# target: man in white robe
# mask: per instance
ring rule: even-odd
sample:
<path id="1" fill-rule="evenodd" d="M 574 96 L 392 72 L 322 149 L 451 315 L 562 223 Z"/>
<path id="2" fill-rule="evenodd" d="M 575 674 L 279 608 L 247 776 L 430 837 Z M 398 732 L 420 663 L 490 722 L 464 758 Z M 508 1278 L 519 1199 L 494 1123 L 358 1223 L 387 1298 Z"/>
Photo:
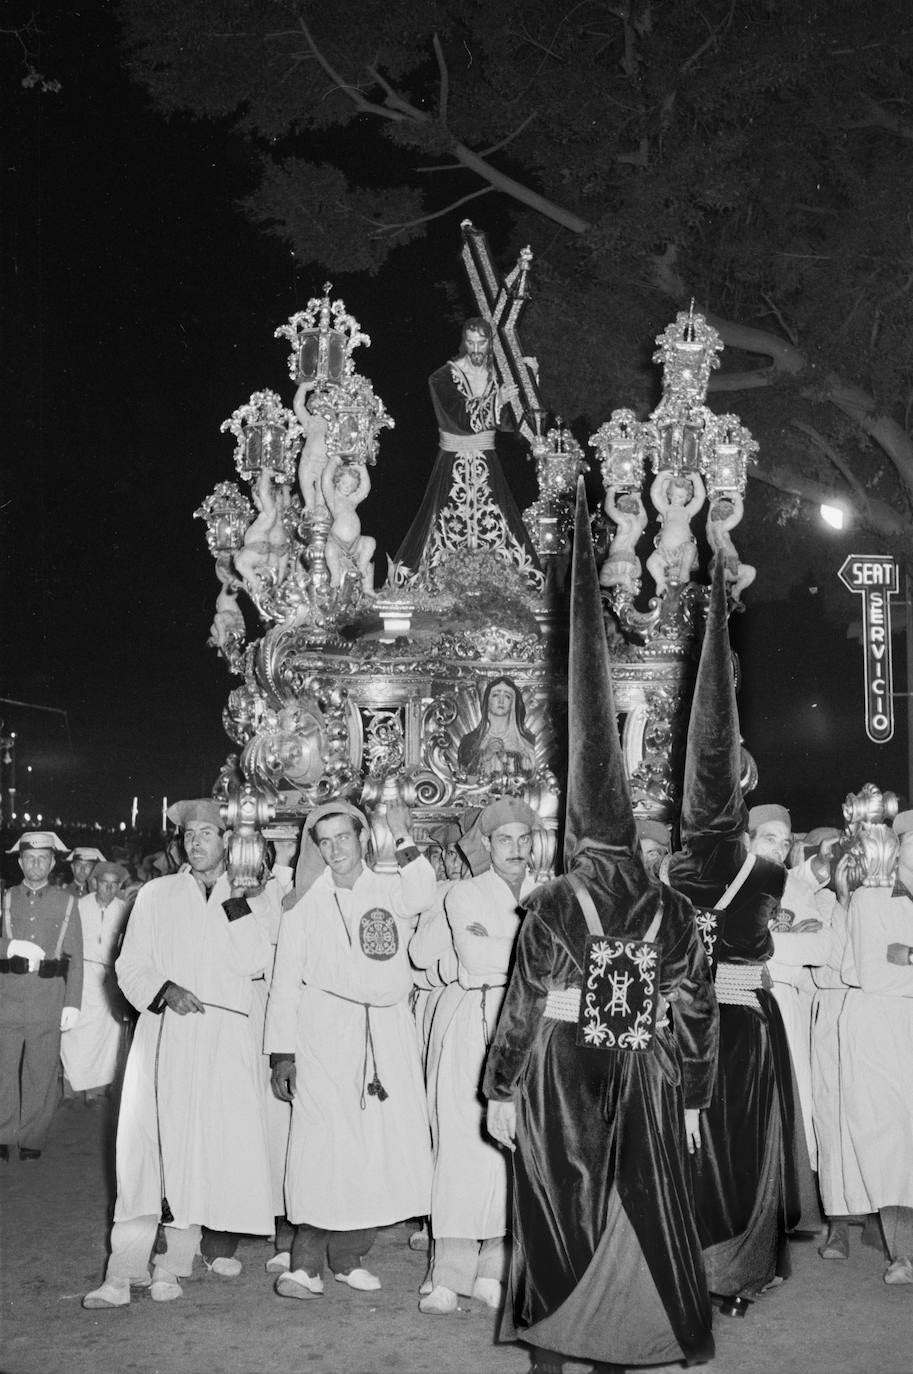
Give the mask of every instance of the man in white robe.
<path id="1" fill-rule="evenodd" d="M 858 1217 L 869 1215 L 869 1202 L 849 1133 L 841 1090 L 842 1014 L 851 989 L 842 976 L 847 940 L 847 909 L 849 898 L 844 885 L 847 862 L 845 857 L 837 868 L 836 879 L 841 897 L 834 902 L 831 915 L 829 951 L 824 962 L 811 971 L 816 987 L 812 1011 L 812 1085 L 813 1119 L 818 1155 L 818 1186 L 829 1231 L 818 1251 L 823 1259 L 837 1261 L 849 1259 L 850 1223 Z"/>
<path id="2" fill-rule="evenodd" d="M 78 905 L 83 941 L 83 989 L 80 1013 L 75 1025 L 61 1035 L 61 1059 L 66 1079 L 74 1093 L 83 1093 L 86 1106 L 97 1106 L 104 1098 L 115 1076 L 121 1036 L 122 1020 L 118 1009 L 123 1007 L 114 976 L 114 965 L 126 919 L 127 905 L 118 894 L 128 875 L 123 865 L 102 860 L 96 863 L 92 874 L 95 890 L 80 899 Z"/>
<path id="3" fill-rule="evenodd" d="M 291 1119 L 290 1104 L 279 1099 L 272 1090 L 272 1076 L 269 1053 L 264 1050 L 265 1018 L 284 901 L 293 888 L 295 869 L 284 861 L 294 859 L 294 841 L 274 841 L 276 861 L 264 886 L 261 900 L 253 905 L 254 914 L 268 938 L 271 952 L 266 970 L 253 981 L 254 994 L 250 1025 L 259 1062 L 269 1155 L 272 1206 L 275 1219 L 275 1252 L 265 1265 L 266 1273 L 281 1273 L 288 1269 L 290 1262 L 288 1228 L 285 1218 L 284 1179 Z"/>
<path id="4" fill-rule="evenodd" d="M 894 889 L 858 887 L 850 899 L 847 923 L 848 936 L 841 974 L 850 987 L 841 1017 L 841 1085 L 849 1135 L 867 1197 L 867 1211 L 879 1211 L 890 1263 L 883 1277 L 886 1284 L 913 1284 L 913 1042 L 913 810 L 900 813 L 892 824 L 900 844 Z"/>
<path id="5" fill-rule="evenodd" d="M 445 990 L 436 1009 L 428 1055 L 427 1078 L 434 1150 L 431 1220 L 434 1248 L 430 1291 L 420 1298 L 419 1308 L 425 1314 L 442 1315 L 456 1311 L 459 1293 L 471 1296 L 496 1309 L 500 1304 L 506 1262 L 507 1204 L 507 1168 L 504 1152 L 485 1136 L 480 1088 L 486 1053 L 496 1025 L 520 920 L 519 902 L 536 886 L 528 871 L 538 817 L 527 804 L 507 797 L 485 807 L 478 821 L 482 844 L 491 859 L 488 871 L 454 884 L 444 900 L 459 964 L 458 979 Z"/>
<path id="6" fill-rule="evenodd" d="M 271 1052 L 274 1092 L 293 1106 L 285 1189 L 288 1220 L 296 1225 L 289 1270 L 275 1281 L 279 1296 L 307 1299 L 322 1294 L 325 1256 L 337 1280 L 359 1291 L 374 1291 L 382 1285 L 363 1263 L 379 1227 L 428 1213 L 431 1171 L 430 1139 L 418 1040 L 408 1001 L 414 980 L 406 948 L 420 912 L 435 902 L 435 872 L 410 839 L 408 810 L 398 804 L 387 807 L 386 820 L 394 841 L 399 873 L 377 873 L 365 864 L 369 831 L 364 816 L 347 802 L 337 800 L 314 808 L 306 821 L 298 879 L 309 858 L 322 861 L 322 869 L 297 902 L 282 918 L 266 1021 L 265 1048 Z"/>
<path id="7" fill-rule="evenodd" d="M 436 854 L 429 845 L 427 855 L 438 876 L 436 899 L 432 906 L 422 912 L 408 947 L 409 956 L 414 972 L 413 1012 L 421 1044 L 423 1068 L 426 1064 L 431 1026 L 436 1008 L 446 986 L 457 980 L 458 962 L 444 905 L 446 895 L 463 874 L 462 869 L 469 871 L 456 844 L 460 829 L 455 825 L 447 828 L 440 841 L 442 847 Z"/>
<path id="8" fill-rule="evenodd" d="M 150 1294 L 155 1302 L 181 1298 L 179 1278 L 190 1274 L 204 1226 L 212 1245 L 202 1249 L 209 1268 L 230 1277 L 242 1267 L 231 1255 L 239 1233 L 269 1235 L 274 1229 L 259 1061 L 250 1027 L 254 978 L 268 967 L 270 942 L 253 909 L 262 897 L 234 890 L 225 869 L 222 824 L 218 804 L 204 800 L 179 803 L 169 809 L 169 817 L 182 829 L 187 865 L 179 872 L 144 885 L 137 897 L 115 968 L 122 991 L 140 1013 L 124 1077 L 116 1145 L 117 1194 L 105 1282 L 82 1300 L 90 1310 L 123 1306 L 130 1302 L 130 1282 L 147 1285 L 150 1253 L 156 1245 Z"/>
<path id="9" fill-rule="evenodd" d="M 829 886 L 830 866 L 828 858 L 816 851 L 788 870 L 777 924 L 773 930 L 774 954 L 767 967 L 773 982 L 772 991 L 780 1009 L 792 1057 L 795 1079 L 802 1109 L 806 1141 L 812 1171 L 818 1171 L 818 1151 L 813 1119 L 811 1044 L 812 1012 L 815 985 L 812 970 L 826 963 L 831 945 L 831 921 L 836 898 Z M 837 838 L 839 831 L 823 829 L 810 832 L 808 839 L 819 834 L 826 845 Z"/>

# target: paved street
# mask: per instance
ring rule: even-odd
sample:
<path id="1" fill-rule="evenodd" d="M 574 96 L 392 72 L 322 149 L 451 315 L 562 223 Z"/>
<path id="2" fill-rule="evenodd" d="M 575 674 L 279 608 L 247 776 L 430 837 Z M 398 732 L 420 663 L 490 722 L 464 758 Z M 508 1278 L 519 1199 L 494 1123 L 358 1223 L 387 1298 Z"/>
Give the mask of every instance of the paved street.
<path id="1" fill-rule="evenodd" d="M 276 1298 L 263 1268 L 271 1249 L 263 1240 L 242 1242 L 243 1274 L 231 1281 L 201 1272 L 185 1284 L 184 1297 L 171 1305 L 157 1305 L 141 1294 L 129 1308 L 102 1313 L 83 1311 L 79 1299 L 99 1282 L 103 1273 L 112 1151 L 110 1112 L 79 1107 L 58 1112 L 49 1145 L 40 1162 L 0 1165 L 2 1320 L 1 1374 L 277 1374 L 393 1374 L 524 1374 L 528 1358 L 518 1347 L 495 1344 L 495 1315 L 469 1300 L 452 1317 L 430 1318 L 418 1313 L 416 1291 L 424 1273 L 424 1257 L 408 1250 L 406 1227 L 392 1227 L 380 1236 L 371 1259 L 384 1284 L 380 1294 L 358 1294 L 330 1280 L 323 1299 L 305 1303 Z M 811 1240 L 793 1244 L 794 1278 L 754 1306 L 746 1319 L 717 1321 L 717 1356 L 708 1374 L 913 1374 L 913 1287 L 888 1289 L 881 1281 L 883 1265 L 876 1252 L 862 1247 L 855 1229 L 848 1263 L 822 1263 Z M 587 1366 L 567 1366 L 577 1374 Z"/>

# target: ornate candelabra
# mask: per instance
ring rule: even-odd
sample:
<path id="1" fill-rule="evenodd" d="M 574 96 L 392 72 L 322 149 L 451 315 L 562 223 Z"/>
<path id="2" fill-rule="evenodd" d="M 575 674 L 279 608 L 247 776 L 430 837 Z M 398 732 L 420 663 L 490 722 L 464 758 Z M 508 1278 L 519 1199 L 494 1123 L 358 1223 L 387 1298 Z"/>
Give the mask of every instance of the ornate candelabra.
<path id="1" fill-rule="evenodd" d="M 536 415 L 536 433 L 532 443 L 532 455 L 535 462 L 539 491 L 538 499 L 523 512 L 523 519 L 537 554 L 542 559 L 566 555 L 569 550 L 569 538 L 573 524 L 573 505 L 578 474 L 590 471 L 582 450 L 569 429 L 564 427 L 559 417 L 555 426 L 542 435 L 541 430 L 541 415 Z"/>

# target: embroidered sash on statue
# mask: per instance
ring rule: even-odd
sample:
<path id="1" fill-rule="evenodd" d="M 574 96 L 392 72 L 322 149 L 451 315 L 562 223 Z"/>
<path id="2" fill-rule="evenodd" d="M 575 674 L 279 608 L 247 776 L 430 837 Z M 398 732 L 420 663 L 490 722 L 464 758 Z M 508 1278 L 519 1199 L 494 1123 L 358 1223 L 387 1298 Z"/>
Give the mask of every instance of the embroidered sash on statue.
<path id="1" fill-rule="evenodd" d="M 646 1053 L 652 1051 L 658 1011 L 661 952 L 656 940 L 662 920 L 661 903 L 644 939 L 621 938 L 604 932 L 590 893 L 577 876 L 569 873 L 568 877 L 583 912 L 589 932 L 585 946 L 582 985 L 576 1042 L 581 1047 Z"/>

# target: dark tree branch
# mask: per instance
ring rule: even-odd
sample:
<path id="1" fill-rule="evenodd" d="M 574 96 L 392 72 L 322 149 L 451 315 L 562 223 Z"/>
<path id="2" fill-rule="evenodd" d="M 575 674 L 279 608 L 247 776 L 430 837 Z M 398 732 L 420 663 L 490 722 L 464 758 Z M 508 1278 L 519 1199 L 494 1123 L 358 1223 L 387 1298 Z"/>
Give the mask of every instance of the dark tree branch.
<path id="1" fill-rule="evenodd" d="M 461 143 L 454 141 L 453 152 L 459 164 L 476 174 L 494 188 L 577 234 L 584 234 L 590 227 L 587 221 L 490 165 L 483 155 L 475 152 Z M 300 19 L 299 23 L 312 53 L 337 90 L 345 94 L 357 110 L 391 120 L 427 124 L 432 117 L 399 94 L 374 64 L 367 69 L 371 77 L 384 91 L 386 98 L 384 106 L 366 99 L 359 87 L 346 83 L 318 47 L 304 19 Z"/>
<path id="2" fill-rule="evenodd" d="M 402 113 L 394 111 L 367 99 L 363 96 L 359 87 L 346 83 L 317 46 L 303 17 L 299 23 L 312 54 L 331 81 L 335 89 L 346 95 L 359 111 L 399 122 L 405 117 Z"/>
<path id="3" fill-rule="evenodd" d="M 803 421 L 793 417 L 790 422 L 791 426 L 810 439 L 816 448 L 825 455 L 841 475 L 861 503 L 864 511 L 869 507 L 869 496 L 865 489 L 837 448 L 826 440 L 817 429 Z"/>
<path id="4" fill-rule="evenodd" d="M 913 141 L 913 125 L 886 110 L 874 101 L 869 101 L 867 107 L 869 112 L 867 116 L 859 119 L 846 122 L 842 127 L 849 129 L 862 129 L 874 127 L 879 127 L 907 141 Z"/>
<path id="5" fill-rule="evenodd" d="M 449 73 L 439 36 L 436 32 L 433 36 L 433 45 L 438 64 L 440 76 L 439 87 L 438 117 L 441 124 L 446 128 L 448 119 L 449 81 Z"/>
<path id="6" fill-rule="evenodd" d="M 537 116 L 537 111 L 533 110 L 514 130 L 503 139 L 496 143 L 480 151 L 480 156 L 484 157 L 488 157 L 496 152 L 500 151 L 518 137 L 522 132 Z"/>
<path id="7" fill-rule="evenodd" d="M 794 348 L 798 345 L 798 336 L 795 331 L 788 326 L 779 307 L 773 298 L 767 292 L 761 292 L 762 297 L 776 317 L 784 333 Z"/>
<path id="8" fill-rule="evenodd" d="M 882 501 L 870 501 L 866 513 L 854 521 L 855 527 L 875 535 L 905 562 L 909 561 L 911 552 L 911 530 L 909 522 L 890 505 Z M 833 491 L 824 484 L 783 467 L 766 462 L 750 469 L 749 478 L 812 505 L 819 506 L 833 501 Z"/>
<path id="9" fill-rule="evenodd" d="M 679 70 L 681 74 L 687 73 L 691 68 L 715 42 L 718 36 L 729 28 L 732 22 L 736 4 L 736 0 L 731 0 L 730 8 L 726 16 L 717 27 L 713 28 L 702 13 L 701 17 L 710 30 L 709 36 L 701 46 L 680 65 Z"/>
<path id="10" fill-rule="evenodd" d="M 395 88 L 385 79 L 376 66 L 371 65 L 367 69 L 372 78 L 382 87 L 387 98 L 386 105 L 412 120 L 419 123 L 427 123 L 431 117 L 426 113 L 413 105 L 397 92 Z"/>
<path id="11" fill-rule="evenodd" d="M 415 227 L 441 217 L 468 202 L 490 193 L 495 188 L 491 186 L 486 186 L 459 199 L 446 206 L 445 208 L 411 220 L 393 224 L 384 224 L 375 227 L 375 236 L 383 234 L 394 234 L 402 230 Z"/>

